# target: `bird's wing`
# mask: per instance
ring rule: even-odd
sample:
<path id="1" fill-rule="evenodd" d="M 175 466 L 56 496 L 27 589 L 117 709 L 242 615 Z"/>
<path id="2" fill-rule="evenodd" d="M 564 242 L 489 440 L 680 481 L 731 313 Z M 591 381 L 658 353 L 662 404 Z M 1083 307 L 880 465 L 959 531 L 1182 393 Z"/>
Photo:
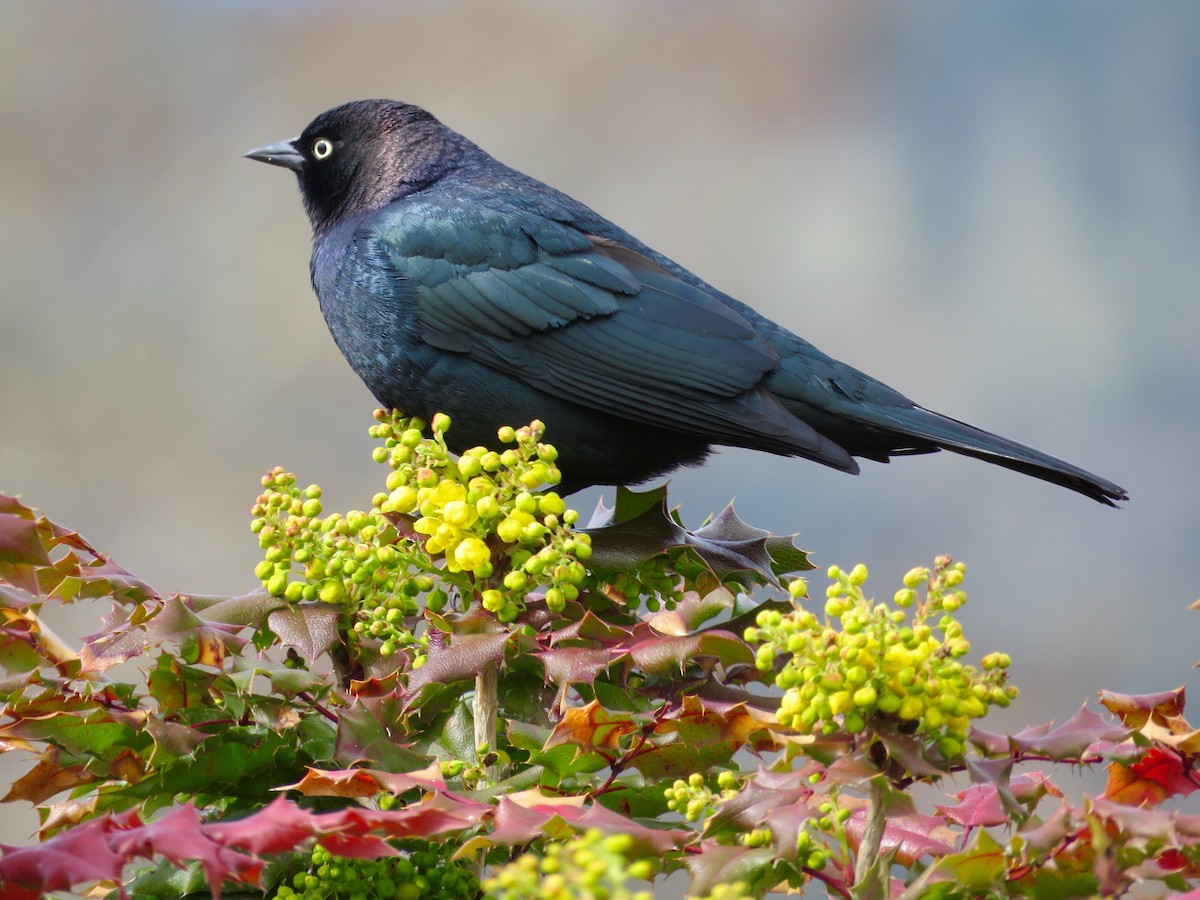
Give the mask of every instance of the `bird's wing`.
<path id="1" fill-rule="evenodd" d="M 675 276 L 642 253 L 539 214 L 521 210 L 431 203 L 407 212 L 402 226 L 377 231 L 378 252 L 415 300 L 422 340 L 445 351 L 460 353 L 546 393 L 617 416 L 733 444 L 810 457 L 842 469 L 857 469 L 847 453 L 785 410 L 760 382 L 778 366 L 778 355 L 748 321 L 714 295 Z"/>

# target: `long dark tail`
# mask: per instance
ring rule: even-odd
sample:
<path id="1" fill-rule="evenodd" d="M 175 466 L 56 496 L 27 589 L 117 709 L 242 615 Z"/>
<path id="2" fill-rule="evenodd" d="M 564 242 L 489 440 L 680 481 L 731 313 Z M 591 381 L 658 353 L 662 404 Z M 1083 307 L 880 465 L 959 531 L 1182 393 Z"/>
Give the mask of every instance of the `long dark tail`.
<path id="1" fill-rule="evenodd" d="M 983 460 L 1078 492 L 1109 506 L 1116 506 L 1116 501 L 1129 499 L 1125 489 L 1088 471 L 1037 450 L 918 406 L 907 408 L 885 408 L 876 410 L 883 414 L 870 424 L 876 428 L 883 428 L 894 434 L 930 444 L 938 448 Z M 919 444 L 908 452 L 923 450 Z"/>

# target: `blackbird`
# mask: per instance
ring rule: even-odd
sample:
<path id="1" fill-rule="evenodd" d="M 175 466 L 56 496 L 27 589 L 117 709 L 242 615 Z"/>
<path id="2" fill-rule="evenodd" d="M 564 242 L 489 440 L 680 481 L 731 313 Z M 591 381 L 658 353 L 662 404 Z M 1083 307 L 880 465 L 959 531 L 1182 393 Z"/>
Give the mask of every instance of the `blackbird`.
<path id="1" fill-rule="evenodd" d="M 715 444 L 737 446 L 808 459 L 854 474 L 860 469 L 854 457 L 886 462 L 893 456 L 951 450 L 1066 487 L 1109 505 L 1128 496 L 1121 487 L 1060 459 L 923 408 L 890 387 L 829 355 L 655 251 L 582 203 L 502 163 L 419 107 L 389 99 L 350 102 L 319 115 L 297 138 L 255 149 L 247 157 L 294 170 L 313 231 L 311 277 L 325 320 L 340 351 L 382 405 L 428 419 L 437 411 L 451 416 L 450 447 L 457 451 L 494 441 L 498 427 L 542 419 L 559 453 L 564 492 L 596 484 L 633 484 L 705 459 Z"/>

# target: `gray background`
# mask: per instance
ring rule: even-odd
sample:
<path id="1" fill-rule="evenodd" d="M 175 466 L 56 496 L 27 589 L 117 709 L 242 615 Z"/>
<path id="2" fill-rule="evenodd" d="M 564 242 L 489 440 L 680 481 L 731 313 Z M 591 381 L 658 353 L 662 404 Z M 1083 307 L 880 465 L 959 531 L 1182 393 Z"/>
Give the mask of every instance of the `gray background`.
<path id="1" fill-rule="evenodd" d="M 420 103 L 502 159 L 578 197 L 711 282 L 928 406 L 1065 457 L 1127 486 L 1134 499 L 1119 513 L 1038 481 L 947 454 L 865 466 L 857 479 L 809 463 L 732 450 L 673 479 L 672 496 L 693 524 L 734 496 L 743 518 L 776 531 L 797 530 L 819 564 L 868 562 L 878 596 L 890 596 L 904 570 L 945 551 L 969 562 L 972 600 L 962 615 L 978 652 L 1008 650 L 1025 697 L 994 724 L 1011 728 L 1069 715 L 1098 688 L 1145 692 L 1195 682 L 1199 617 L 1183 610 L 1197 595 L 1200 287 L 1200 7 L 1188 3 L 804 4 L 461 2 L 378 5 L 302 3 L 57 4 L 0 4 L 0 486 L 75 529 L 161 589 L 235 593 L 251 588 L 258 550 L 246 524 L 260 473 L 277 462 L 326 487 L 329 509 L 365 505 L 383 477 L 365 433 L 375 404 L 331 344 L 308 284 L 309 234 L 292 176 L 238 158 L 247 148 L 296 134 L 318 112 L 349 99 L 383 95 Z M 0 818 L 0 841 L 24 841 L 35 821 L 23 803 Z M 96 629 L 98 610 L 86 609 L 62 627 L 75 636 Z"/>

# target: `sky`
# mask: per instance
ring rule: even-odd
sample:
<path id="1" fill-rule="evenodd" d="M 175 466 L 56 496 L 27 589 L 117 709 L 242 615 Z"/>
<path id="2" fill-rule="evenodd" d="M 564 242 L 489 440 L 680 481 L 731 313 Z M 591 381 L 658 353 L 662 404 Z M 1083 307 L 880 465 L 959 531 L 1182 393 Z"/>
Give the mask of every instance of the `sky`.
<path id="1" fill-rule="evenodd" d="M 346 100 L 382 95 L 420 104 L 504 161 L 577 197 L 706 280 L 926 406 L 1053 453 L 1124 485 L 1132 498 L 1119 512 L 1033 479 L 948 454 L 865 464 L 857 479 L 802 461 L 731 449 L 671 479 L 671 498 L 694 525 L 732 499 L 745 521 L 797 537 L 819 565 L 867 563 L 877 596 L 890 598 L 905 570 L 945 552 L 969 564 L 964 625 L 979 651 L 1006 650 L 1024 694 L 996 728 L 1067 718 L 1100 688 L 1136 693 L 1196 684 L 1200 615 L 1185 609 L 1200 593 L 1200 362 L 1200 7 L 1185 3 L 832 4 L 632 2 L 194 3 L 81 6 L 51 1 L 0 4 L 0 488 L 74 529 L 163 591 L 241 593 L 252 587 L 259 551 L 247 525 L 260 474 L 277 463 L 324 487 L 327 509 L 364 507 L 383 479 L 366 433 L 375 403 L 333 347 L 308 284 L 309 229 L 291 175 L 241 159 L 247 149 L 297 134 L 317 113 Z M 97 630 L 97 608 L 48 613 L 69 636 Z M 0 841 L 24 842 L 35 820 L 23 805 L 0 824 Z M 599 490 L 572 499 L 587 514 Z"/>

